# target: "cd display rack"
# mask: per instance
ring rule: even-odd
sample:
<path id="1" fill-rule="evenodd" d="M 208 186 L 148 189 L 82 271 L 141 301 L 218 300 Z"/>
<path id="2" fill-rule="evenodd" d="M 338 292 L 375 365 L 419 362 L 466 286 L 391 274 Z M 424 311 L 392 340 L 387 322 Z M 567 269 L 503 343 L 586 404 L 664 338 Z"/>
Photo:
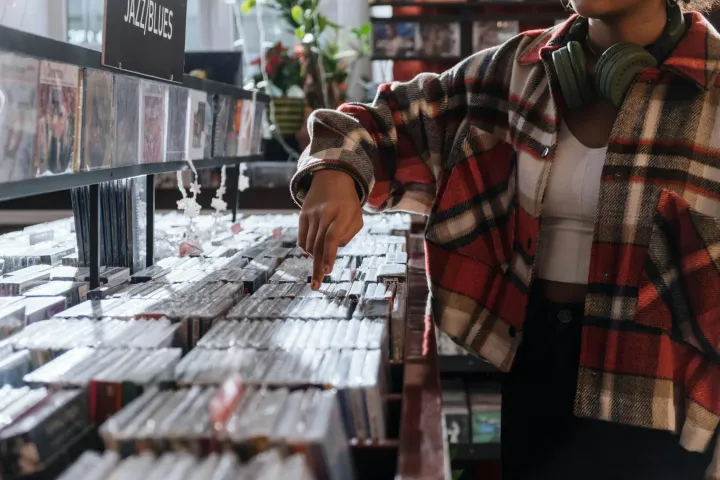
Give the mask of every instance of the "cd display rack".
<path id="1" fill-rule="evenodd" d="M 147 265 L 153 265 L 155 195 L 154 175 L 188 169 L 190 159 L 197 170 L 228 166 L 228 200 L 234 220 L 237 213 L 240 164 L 261 160 L 261 125 L 263 112 L 269 101 L 269 96 L 230 85 L 185 75 L 181 84 L 171 84 L 121 72 L 103 65 L 100 52 L 0 26 L 0 141 L 13 147 L 0 156 L 0 201 L 10 200 L 90 185 L 90 288 L 99 287 L 100 183 L 127 178 L 147 176 Z M 123 122 L 119 112 L 134 114 L 127 117 L 134 121 Z M 192 122 L 194 111 L 199 121 Z M 192 130 L 200 124 L 199 132 Z"/>
<path id="2" fill-rule="evenodd" d="M 371 7 L 393 7 L 393 17 L 371 17 L 373 29 L 373 60 L 438 62 L 443 64 L 457 62 L 483 49 L 500 44 L 524 30 L 549 27 L 559 20 L 567 18 L 568 14 L 557 1 L 548 0 L 480 1 L 467 0 L 429 1 L 378 1 L 369 3 Z M 422 8 L 423 14 L 419 14 L 413 9 Z"/>
<path id="3" fill-rule="evenodd" d="M 79 471 L 108 460 L 112 465 L 151 462 L 158 469 L 175 460 L 194 470 L 219 459 L 213 455 L 231 450 L 249 467 L 271 450 L 284 452 L 283 461 L 273 460 L 275 466 L 292 459 L 286 453 L 303 453 L 319 480 L 363 478 L 428 480 L 448 478 L 436 348 L 428 314 L 422 236 L 412 235 L 409 215 L 366 216 L 364 231 L 344 248 L 317 293 L 307 283 L 313 264 L 296 245 L 298 215 L 247 216 L 240 219 L 238 232 L 227 215 L 218 223 L 210 215 L 195 219 L 206 236 L 201 250 L 190 256 L 158 252 L 156 265 L 131 275 L 126 268 L 103 272 L 109 287 L 87 293 L 87 269 L 44 261 L 28 266 L 32 257 L 48 257 L 48 247 L 25 249 L 30 237 L 54 231 L 52 244 L 65 245 L 72 236 L 70 218 L 4 236 L 6 271 L 0 284 L 0 382 L 5 405 L 12 404 L 9 426 L 0 429 L 0 474 L 14 478 L 19 469 L 46 478 L 63 470 L 84 451 L 76 466 Z M 181 213 L 156 214 L 156 227 L 178 241 L 185 226 Z M 21 443 L 31 442 L 40 449 L 40 460 L 26 466 Z M 23 417 L 24 408 L 50 398 L 40 414 Z M 245 478 L 298 478 L 251 476 Z"/>

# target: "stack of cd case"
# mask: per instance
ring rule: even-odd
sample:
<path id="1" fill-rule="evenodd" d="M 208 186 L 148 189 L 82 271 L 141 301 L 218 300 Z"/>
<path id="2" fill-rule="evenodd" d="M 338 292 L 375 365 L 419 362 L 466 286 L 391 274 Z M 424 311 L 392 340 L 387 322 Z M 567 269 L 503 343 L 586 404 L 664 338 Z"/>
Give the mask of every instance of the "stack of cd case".
<path id="1" fill-rule="evenodd" d="M 0 346 L 0 385 L 19 387 L 25 386 L 24 377 L 32 370 L 33 366 L 31 360 L 30 352 L 26 350 L 14 351 L 8 345 Z"/>
<path id="2" fill-rule="evenodd" d="M 6 344 L 17 350 L 26 350 L 31 351 L 34 365 L 40 366 L 74 348 L 81 347 L 89 347 L 111 349 L 147 350 L 177 347 L 181 344 L 178 324 L 174 323 L 167 319 L 149 320 L 125 320 L 106 318 L 102 320 L 80 319 L 67 320 L 56 318 L 46 321 L 37 323 L 29 326 L 17 334 L 7 339 Z"/>
<path id="3" fill-rule="evenodd" d="M 180 385 L 220 385 L 225 379 L 239 373 L 247 385 L 296 388 L 317 387 L 337 390 L 344 426 L 350 436 L 359 440 L 384 440 L 386 436 L 386 416 L 382 397 L 386 390 L 386 376 L 382 350 L 351 349 L 353 348 L 317 350 L 297 348 L 289 350 L 257 350 L 246 348 L 232 348 L 225 350 L 217 350 L 197 348 L 184 357 L 175 369 L 175 380 Z"/>
<path id="4" fill-rule="evenodd" d="M 63 390 L 55 391 L 43 388 L 31 389 L 27 387 L 15 388 L 5 386 L 0 388 L 0 477 L 5 478 L 28 478 L 32 475 L 52 472 L 53 462 L 68 449 L 89 433 L 92 428 L 88 415 L 87 395 L 82 391 L 72 390 Z"/>
<path id="5" fill-rule="evenodd" d="M 36 387 L 42 386 L 54 389 L 70 389 L 79 388 L 88 393 L 89 417 L 95 424 L 99 424 L 134 399 L 138 397 L 147 386 L 172 381 L 174 368 L 181 356 L 181 349 L 139 350 L 109 350 L 88 348 L 84 347 L 71 350 L 52 361 L 24 376 L 23 381 L 28 385 Z"/>
<path id="6" fill-rule="evenodd" d="M 228 452 L 211 454 L 201 459 L 183 451 L 166 453 L 159 456 L 148 453 L 135 455 L 122 459 L 116 452 L 108 451 L 103 454 L 96 452 L 86 452 L 57 479 L 60 480 L 75 480 L 79 478 L 86 480 L 103 480 L 109 478 L 184 479 L 212 480 L 217 479 L 250 480 L 315 480 L 316 478 L 309 469 L 305 459 L 300 453 L 287 456 L 278 450 L 273 449 L 256 456 L 246 463 L 242 462 L 235 454 Z"/>
<path id="7" fill-rule="evenodd" d="M 404 216 L 369 217 L 363 232 L 339 256 L 317 292 L 308 286 L 313 262 L 296 246 L 296 215 L 241 217 L 237 230 L 228 217 L 198 219 L 198 228 L 211 233 L 192 256 L 165 255 L 152 267 L 133 272 L 127 267 L 104 269 L 103 277 L 107 282 L 99 289 L 87 291 L 88 270 L 62 258 L 53 264 L 27 264 L 1 276 L 0 282 L 21 286 L 22 293 L 0 299 L 0 313 L 6 307 L 6 339 L 0 343 L 0 381 L 18 388 L 76 391 L 82 395 L 91 424 L 122 419 L 141 424 L 124 426 L 121 433 L 102 437 L 121 456 L 188 451 L 202 460 L 215 453 L 233 450 L 246 468 L 252 456 L 276 449 L 284 455 L 300 451 L 317 478 L 348 478 L 325 437 L 287 428 L 286 410 L 302 416 L 293 405 L 315 405 L 304 397 L 329 396 L 340 438 L 333 446 L 347 447 L 350 437 L 358 442 L 380 442 L 388 438 L 385 394 L 389 391 L 388 358 L 402 359 L 406 306 L 407 234 Z M 208 407 L 227 379 L 240 375 L 247 393 L 222 425 L 213 424 Z M 53 301 L 62 303 L 52 318 L 29 321 L 27 305 Z M 53 235 L 44 227 L 9 238 L 8 242 L 51 241 Z M 174 234 L 182 230 L 183 218 L 173 214 L 159 216 L 158 227 Z M 152 414 L 133 408 L 142 398 L 150 399 Z M 330 421 L 317 417 L 317 433 Z M 160 424 L 174 428 L 167 433 L 158 428 Z M 346 455 L 344 462 L 352 473 L 352 464 Z M 371 246 L 376 238 L 383 249 Z"/>
<path id="8" fill-rule="evenodd" d="M 343 428 L 335 392 L 316 389 L 291 391 L 286 389 L 247 388 L 225 423 L 213 424 L 210 417 L 210 404 L 218 394 L 217 388 L 194 387 L 189 389 L 173 390 L 150 389 L 118 413 L 107 420 L 100 428 L 100 434 L 107 450 L 116 452 L 121 456 L 170 451 L 186 451 L 198 457 L 208 456 L 221 451 L 233 451 L 243 460 L 276 448 L 282 451 L 302 453 L 317 479 L 353 479 L 354 475 L 348 447 L 348 440 Z"/>

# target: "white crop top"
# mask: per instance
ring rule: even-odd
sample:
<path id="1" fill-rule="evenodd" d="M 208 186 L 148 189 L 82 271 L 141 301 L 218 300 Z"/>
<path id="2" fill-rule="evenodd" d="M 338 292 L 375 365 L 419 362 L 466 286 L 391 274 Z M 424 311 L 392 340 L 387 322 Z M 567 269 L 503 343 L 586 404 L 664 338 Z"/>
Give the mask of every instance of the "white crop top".
<path id="1" fill-rule="evenodd" d="M 561 124 L 558 135 L 557 149 L 543 203 L 543 212 L 537 256 L 538 279 L 577 284 L 587 284 L 588 280 L 591 251 L 602 170 L 608 147 L 596 148 L 586 147 L 572 134 L 565 124 Z"/>

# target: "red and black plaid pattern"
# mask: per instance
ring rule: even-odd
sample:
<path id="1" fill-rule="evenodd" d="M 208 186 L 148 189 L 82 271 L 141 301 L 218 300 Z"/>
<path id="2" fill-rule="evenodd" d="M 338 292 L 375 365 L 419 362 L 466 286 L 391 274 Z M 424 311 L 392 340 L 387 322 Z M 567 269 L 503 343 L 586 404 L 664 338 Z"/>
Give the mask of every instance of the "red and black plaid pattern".
<path id="1" fill-rule="evenodd" d="M 629 92 L 611 134 L 602 179 L 587 298 L 576 411 L 581 416 L 679 432 L 683 446 L 694 451 L 706 448 L 720 420 L 720 122 L 718 115 L 720 105 L 720 36 L 699 13 L 686 15 L 690 30 L 660 69 L 646 69 Z M 555 154 L 562 99 L 551 73 L 550 53 L 564 45 L 571 21 L 547 31 L 527 32 L 498 47 L 481 52 L 442 75 L 424 74 L 410 82 L 383 85 L 373 105 L 345 105 L 337 111 L 316 111 L 310 122 L 312 141 L 291 184 L 294 197 L 301 204 L 311 172 L 327 167 L 343 170 L 355 177 L 363 202 L 373 209 L 402 209 L 429 215 L 426 232 L 427 262 L 435 321 L 459 343 L 505 370 L 510 368 L 522 336 L 528 293 L 533 281 L 543 198 Z"/>

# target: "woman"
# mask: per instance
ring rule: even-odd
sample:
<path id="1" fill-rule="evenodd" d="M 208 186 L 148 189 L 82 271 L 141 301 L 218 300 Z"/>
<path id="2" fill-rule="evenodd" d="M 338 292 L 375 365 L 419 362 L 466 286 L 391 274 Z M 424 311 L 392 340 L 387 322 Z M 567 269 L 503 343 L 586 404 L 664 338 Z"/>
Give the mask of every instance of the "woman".
<path id="1" fill-rule="evenodd" d="M 344 105 L 339 112 L 317 111 L 310 124 L 312 140 L 291 186 L 302 208 L 298 243 L 314 256 L 314 288 L 335 260 L 336 250 L 362 228 L 361 207 L 409 210 L 427 215 L 426 248 L 435 322 L 459 343 L 509 373 L 503 388 L 503 478 L 580 479 L 661 479 L 720 478 L 711 447 L 720 416 L 720 136 L 720 80 L 720 36 L 699 13 L 682 13 L 675 0 L 572 0 L 570 6 L 580 15 L 553 29 L 524 33 L 502 45 L 481 52 L 442 75 L 422 75 L 408 83 L 382 86 L 373 106 Z M 707 9 L 716 2 L 689 0 L 682 8 Z"/>

